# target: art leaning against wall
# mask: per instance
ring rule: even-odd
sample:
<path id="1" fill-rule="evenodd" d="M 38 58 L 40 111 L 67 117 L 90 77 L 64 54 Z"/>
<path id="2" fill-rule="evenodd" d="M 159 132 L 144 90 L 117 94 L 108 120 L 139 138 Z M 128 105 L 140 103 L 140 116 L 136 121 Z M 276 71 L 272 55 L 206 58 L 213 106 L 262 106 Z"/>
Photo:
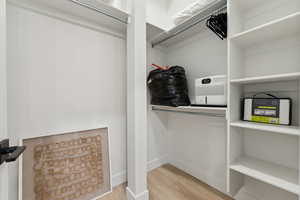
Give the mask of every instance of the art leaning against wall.
<path id="1" fill-rule="evenodd" d="M 20 165 L 19 182 L 20 186 L 19 190 L 20 196 L 19 200 L 95 200 L 111 191 L 111 180 L 109 148 L 109 137 L 107 128 L 96 129 L 34 138 L 23 139 L 22 143 L 28 148 L 20 160 Z"/>

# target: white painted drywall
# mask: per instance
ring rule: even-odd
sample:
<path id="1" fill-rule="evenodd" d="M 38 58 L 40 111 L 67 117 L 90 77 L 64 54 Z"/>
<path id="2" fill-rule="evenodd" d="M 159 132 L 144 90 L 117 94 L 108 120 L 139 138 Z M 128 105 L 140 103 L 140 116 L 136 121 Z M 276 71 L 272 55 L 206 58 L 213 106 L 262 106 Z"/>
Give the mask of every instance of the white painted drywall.
<path id="1" fill-rule="evenodd" d="M 153 25 L 165 30 L 170 30 L 168 29 L 172 28 L 172 22 L 170 17 L 168 14 L 169 0 L 147 0 L 147 5 L 146 18 L 147 22 Z"/>
<path id="2" fill-rule="evenodd" d="M 226 191 L 226 121 L 225 117 L 223 118 L 184 114 L 180 113 L 176 114 L 170 113 L 168 120 L 168 130 L 170 145 L 170 150 L 169 161 L 176 166 L 205 182 L 224 192 Z M 203 31 L 194 37 L 186 40 L 178 45 L 169 47 L 166 51 L 168 64 L 173 65 L 179 65 L 186 68 L 191 101 L 194 99 L 194 79 L 200 77 L 213 75 L 226 74 L 227 68 L 227 42 L 221 40 L 211 32 L 204 28 Z"/>
<path id="3" fill-rule="evenodd" d="M 169 142 L 168 127 L 168 113 L 164 112 L 158 112 L 152 111 L 149 107 L 148 112 L 148 160 L 150 161 L 149 165 L 149 169 L 152 169 L 158 166 L 166 163 L 168 159 Z M 161 48 L 157 47 L 153 49 L 149 43 L 147 49 L 147 69 L 148 73 L 156 68 L 149 66 L 154 63 L 162 66 L 166 65 L 166 59 L 167 59 L 165 50 Z M 148 105 L 152 104 L 151 103 L 151 98 L 148 90 Z"/>
<path id="4" fill-rule="evenodd" d="M 113 176 L 123 176 L 126 171 L 126 64 L 126 41 L 115 37 L 61 21 L 15 7 L 9 6 L 8 11 L 8 92 L 8 130 L 13 143 L 17 143 L 18 139 L 72 130 L 87 129 L 107 125 L 111 139 L 112 171 Z M 17 164 L 10 164 L 9 200 L 17 200 Z"/>
<path id="5" fill-rule="evenodd" d="M 189 94 L 193 103 L 195 96 L 195 92 L 194 83 L 195 79 L 208 76 L 226 74 L 227 72 L 227 42 L 221 40 L 212 32 L 205 27 L 203 27 L 203 31 L 197 35 L 191 38 L 187 39 L 182 42 L 175 45 L 171 46 L 167 49 L 167 61 L 169 65 L 177 65 L 182 66 L 186 69 L 187 79 L 188 77 Z"/>
<path id="6" fill-rule="evenodd" d="M 6 76 L 7 72 L 6 55 L 6 0 L 2 0 L 4 1 L 0 1 L 0 56 L 0 140 L 6 139 L 7 137 L 7 81 Z M 4 164 L 0 166 L 0 199 L 4 200 L 8 199 L 8 171 L 7 166 L 8 165 Z"/>

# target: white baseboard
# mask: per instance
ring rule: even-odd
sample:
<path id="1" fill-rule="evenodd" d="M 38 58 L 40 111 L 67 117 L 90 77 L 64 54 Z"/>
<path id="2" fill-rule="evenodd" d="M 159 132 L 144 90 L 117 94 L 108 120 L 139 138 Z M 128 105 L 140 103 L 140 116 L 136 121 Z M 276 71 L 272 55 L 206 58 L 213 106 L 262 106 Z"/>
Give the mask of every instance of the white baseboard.
<path id="1" fill-rule="evenodd" d="M 205 171 L 205 170 L 186 162 L 181 160 L 176 160 L 174 159 L 170 161 L 170 164 L 198 179 L 211 186 L 220 191 L 224 193 L 226 193 L 226 178 L 224 174 L 224 177 L 216 177 L 216 175 L 211 173 L 209 175 L 209 171 Z"/>
<path id="2" fill-rule="evenodd" d="M 127 181 L 127 175 L 126 171 L 122 171 L 122 172 L 115 174 L 112 176 L 112 187 L 115 187 L 124 183 Z"/>
<path id="3" fill-rule="evenodd" d="M 162 166 L 163 165 L 167 163 L 167 156 L 165 156 L 163 157 L 154 159 L 154 160 L 148 162 L 148 171 L 151 171 Z"/>
<path id="4" fill-rule="evenodd" d="M 131 189 L 127 187 L 126 189 L 127 193 L 127 199 L 130 200 L 149 200 L 149 191 L 147 190 L 137 195 L 136 195 L 130 190 Z"/>
<path id="5" fill-rule="evenodd" d="M 115 187 L 126 182 L 127 182 L 127 173 L 125 169 L 124 171 L 117 173 L 112 176 L 112 187 Z M 163 156 L 165 157 L 158 158 L 148 162 L 148 171 L 150 171 L 160 167 L 161 166 L 167 163 L 167 156 Z"/>

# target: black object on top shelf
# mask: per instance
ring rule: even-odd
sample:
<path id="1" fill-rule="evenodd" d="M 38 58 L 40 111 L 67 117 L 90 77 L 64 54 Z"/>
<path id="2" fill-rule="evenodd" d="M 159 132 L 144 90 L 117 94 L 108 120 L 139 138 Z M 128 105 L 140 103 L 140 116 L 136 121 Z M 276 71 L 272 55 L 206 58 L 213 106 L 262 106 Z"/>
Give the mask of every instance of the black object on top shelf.
<path id="1" fill-rule="evenodd" d="M 168 69 L 159 69 L 151 71 L 149 75 L 147 80 L 147 84 L 151 94 L 151 105 L 159 105 L 176 107 L 181 106 L 190 106 L 190 100 L 188 96 L 188 89 L 187 80 L 184 68 L 179 66 L 174 66 Z"/>
<path id="2" fill-rule="evenodd" d="M 223 40 L 226 38 L 227 38 L 227 13 L 222 13 L 217 15 L 213 15 L 207 20 L 206 24 L 208 28 L 212 30 L 215 34 Z"/>
<path id="3" fill-rule="evenodd" d="M 24 146 L 16 146 L 10 147 L 9 144 L 9 140 L 7 139 L 0 142 L 0 165 L 4 163 L 5 162 L 13 162 L 17 160 L 21 154 L 25 151 L 26 147 Z"/>

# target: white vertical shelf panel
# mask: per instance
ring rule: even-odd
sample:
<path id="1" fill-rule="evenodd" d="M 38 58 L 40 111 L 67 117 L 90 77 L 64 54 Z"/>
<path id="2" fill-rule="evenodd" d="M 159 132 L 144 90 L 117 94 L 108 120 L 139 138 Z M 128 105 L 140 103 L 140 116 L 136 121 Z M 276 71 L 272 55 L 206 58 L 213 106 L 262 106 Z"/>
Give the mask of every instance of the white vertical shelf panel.
<path id="1" fill-rule="evenodd" d="M 127 177 L 128 181 L 127 192 L 127 196 L 129 200 L 137 200 L 135 199 L 146 200 L 150 199 L 147 185 L 147 88 L 146 84 L 147 74 L 146 68 L 140 66 L 146 66 L 146 0 L 133 0 L 131 4 L 131 12 L 133 17 L 127 28 Z"/>

